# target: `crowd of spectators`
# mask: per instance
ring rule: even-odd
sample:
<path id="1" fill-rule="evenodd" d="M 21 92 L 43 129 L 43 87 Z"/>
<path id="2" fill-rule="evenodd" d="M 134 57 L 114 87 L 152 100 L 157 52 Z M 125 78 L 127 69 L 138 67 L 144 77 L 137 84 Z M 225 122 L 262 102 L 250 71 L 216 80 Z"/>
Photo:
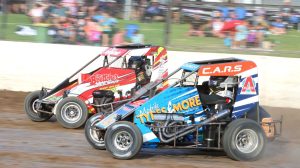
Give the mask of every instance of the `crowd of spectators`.
<path id="1" fill-rule="evenodd" d="M 189 36 L 198 36 L 202 37 L 204 36 L 222 38 L 224 39 L 224 45 L 230 47 L 234 49 L 239 48 L 251 47 L 260 48 L 270 48 L 271 44 L 270 45 L 270 41 L 266 41 L 266 37 L 271 34 L 274 35 L 281 35 L 286 34 L 288 28 L 294 28 L 298 29 L 300 19 L 299 13 L 294 11 L 289 8 L 284 8 L 280 13 L 279 11 L 277 15 L 269 16 L 267 14 L 263 9 L 259 9 L 250 16 L 246 16 L 247 12 L 245 9 L 237 7 L 236 9 L 230 10 L 222 8 L 213 12 L 211 19 L 207 20 L 203 19 L 201 15 L 193 15 L 190 23 L 190 27 L 188 33 Z"/>
<path id="2" fill-rule="evenodd" d="M 125 0 L 37 0 L 27 13 L 30 17 L 33 24 L 42 24 L 47 25 L 48 33 L 52 38 L 51 42 L 58 43 L 83 44 L 99 45 L 100 46 L 119 45 L 131 43 L 144 43 L 144 35 L 140 33 L 139 28 L 135 28 L 133 32 L 128 32 L 127 27 L 120 27 L 118 19 L 123 18 L 123 15 L 126 11 L 126 7 Z M 242 7 L 218 7 L 209 17 L 202 15 L 209 12 L 204 12 L 201 14 L 193 14 L 187 34 L 190 36 L 209 37 L 214 37 L 224 39 L 224 45 L 234 49 L 247 47 L 264 48 L 264 43 L 268 40 L 267 36 L 271 34 L 276 35 L 281 35 L 286 34 L 288 28 L 299 28 L 300 18 L 298 13 L 289 8 L 284 8 L 275 15 L 269 15 L 263 8 L 259 8 L 255 11 L 250 11 L 251 15 Z M 167 1 L 161 0 L 132 0 L 132 11 L 130 14 L 130 19 L 138 20 L 142 22 L 165 21 Z M 180 0 L 173 0 L 172 17 L 175 12 L 182 11 L 180 4 Z M 22 0 L 13 0 L 17 2 Z"/>
<path id="3" fill-rule="evenodd" d="M 120 45 L 130 43 L 143 43 L 143 38 L 137 29 L 129 38 L 123 28 L 118 27 L 117 11 L 118 5 L 117 1 L 110 0 L 102 1 L 95 1 L 92 3 L 81 2 L 77 0 L 63 0 L 61 1 L 45 1 L 36 3 L 29 11 L 28 13 L 34 25 L 40 24 L 47 25 L 48 33 L 52 38 L 52 42 L 55 43 L 82 44 L 89 44 L 99 46 Z"/>

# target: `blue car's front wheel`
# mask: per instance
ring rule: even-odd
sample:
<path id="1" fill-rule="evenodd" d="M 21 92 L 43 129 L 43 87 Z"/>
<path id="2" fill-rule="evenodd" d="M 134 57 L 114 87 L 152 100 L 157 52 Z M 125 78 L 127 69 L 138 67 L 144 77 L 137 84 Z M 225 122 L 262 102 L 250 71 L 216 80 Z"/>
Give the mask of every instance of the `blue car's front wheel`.
<path id="1" fill-rule="evenodd" d="M 114 158 L 121 159 L 130 159 L 136 155 L 140 150 L 142 146 L 143 140 L 142 135 L 140 131 L 136 125 L 130 122 L 126 121 L 121 121 L 115 123 L 108 128 L 105 134 L 105 139 L 104 137 L 106 148 L 113 156 Z"/>
<path id="2" fill-rule="evenodd" d="M 105 150 L 105 146 L 104 139 L 105 131 L 99 129 L 95 127 L 96 123 L 100 122 L 103 118 L 104 117 L 102 113 L 96 113 L 86 122 L 85 127 L 85 136 L 87 140 L 92 147 L 96 149 L 103 150 Z"/>

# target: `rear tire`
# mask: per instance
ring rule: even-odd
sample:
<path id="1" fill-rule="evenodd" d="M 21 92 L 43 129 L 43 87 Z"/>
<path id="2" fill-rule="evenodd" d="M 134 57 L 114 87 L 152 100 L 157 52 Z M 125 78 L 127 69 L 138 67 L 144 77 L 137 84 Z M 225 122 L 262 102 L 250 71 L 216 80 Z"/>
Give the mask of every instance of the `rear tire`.
<path id="1" fill-rule="evenodd" d="M 107 149 L 105 147 L 104 137 L 105 133 L 104 131 L 96 130 L 95 128 L 95 124 L 101 121 L 103 118 L 104 117 L 103 114 L 99 113 L 96 113 L 86 122 L 85 127 L 85 136 L 87 140 L 92 147 L 96 149 L 103 150 Z"/>
<path id="2" fill-rule="evenodd" d="M 233 121 L 226 127 L 223 138 L 223 144 L 224 150 L 229 157 L 235 160 L 246 161 L 251 161 L 260 159 L 262 157 L 265 147 L 266 140 L 265 135 L 260 125 L 256 122 L 252 120 L 248 119 L 238 119 Z"/>
<path id="3" fill-rule="evenodd" d="M 121 159 L 123 160 L 130 159 L 136 155 L 140 150 L 142 146 L 143 140 L 142 135 L 140 131 L 136 125 L 130 122 L 125 121 L 121 121 L 115 123 L 108 128 L 105 135 L 105 141 L 106 149 L 112 154 L 114 158 Z"/>
<path id="4" fill-rule="evenodd" d="M 36 102 L 39 98 L 40 92 L 39 90 L 37 91 L 32 92 L 26 96 L 24 103 L 24 110 L 30 120 L 37 122 L 41 122 L 49 120 L 52 116 L 52 114 L 42 113 L 40 113 L 35 110 L 36 106 Z"/>
<path id="5" fill-rule="evenodd" d="M 66 97 L 58 103 L 56 110 L 56 116 L 57 120 L 63 127 L 68 128 L 78 128 L 83 126 L 87 120 L 88 118 L 88 110 L 86 104 L 80 99 L 76 97 Z"/>

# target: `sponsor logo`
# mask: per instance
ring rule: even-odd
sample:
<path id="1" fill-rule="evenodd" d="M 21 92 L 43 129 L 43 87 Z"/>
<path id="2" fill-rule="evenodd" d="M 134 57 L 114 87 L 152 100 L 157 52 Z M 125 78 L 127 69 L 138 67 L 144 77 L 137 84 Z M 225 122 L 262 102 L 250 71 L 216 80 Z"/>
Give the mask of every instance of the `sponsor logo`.
<path id="1" fill-rule="evenodd" d="M 102 83 L 104 85 L 110 84 L 118 82 L 118 75 L 114 74 L 96 74 L 92 76 L 91 75 L 90 81 L 90 85 L 94 85 L 100 83 Z"/>
<path id="2" fill-rule="evenodd" d="M 104 52 L 104 55 L 116 56 L 120 56 L 124 54 L 126 54 L 124 53 L 128 51 L 124 49 L 120 49 L 112 48 L 110 49 L 108 49 L 108 50 Z"/>
<path id="3" fill-rule="evenodd" d="M 117 74 L 96 74 L 92 76 L 91 75 L 90 81 L 90 85 L 101 84 L 98 86 L 102 86 L 112 84 L 118 83 L 121 79 L 133 74 L 134 73 L 129 73 L 127 74 L 118 76 Z"/>
<path id="4" fill-rule="evenodd" d="M 213 74 L 227 73 L 240 72 L 242 69 L 242 65 L 224 65 L 226 66 L 207 67 L 203 68 L 202 73 L 202 74 L 206 75 L 211 74 Z"/>
<path id="5" fill-rule="evenodd" d="M 248 77 L 246 77 L 242 82 L 242 89 L 240 94 L 249 95 L 254 95 L 258 94 L 256 92 L 256 84 L 252 77 L 250 76 Z"/>
<path id="6" fill-rule="evenodd" d="M 197 96 L 191 97 L 187 99 L 181 101 L 177 103 L 173 104 L 169 101 L 167 109 L 166 107 L 159 107 L 159 105 L 157 104 L 150 105 L 149 108 L 145 108 L 145 106 L 143 109 L 139 110 L 138 115 L 136 116 L 140 121 L 142 123 L 151 121 L 154 118 L 153 113 L 175 113 L 185 111 L 190 109 L 191 108 L 197 107 L 201 105 L 201 104 L 198 94 Z"/>
<path id="7" fill-rule="evenodd" d="M 197 70 L 199 67 L 199 65 L 190 63 L 185 63 L 187 64 L 184 64 L 181 68 L 186 70 L 193 71 Z"/>

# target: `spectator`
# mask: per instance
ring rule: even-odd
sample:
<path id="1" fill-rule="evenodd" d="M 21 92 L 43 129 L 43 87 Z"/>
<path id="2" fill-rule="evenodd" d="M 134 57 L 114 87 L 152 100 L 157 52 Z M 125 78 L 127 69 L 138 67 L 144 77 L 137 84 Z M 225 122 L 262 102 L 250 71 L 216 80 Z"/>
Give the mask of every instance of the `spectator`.
<path id="1" fill-rule="evenodd" d="M 289 6 L 291 5 L 291 0 L 283 0 L 284 4 L 284 5 Z"/>
<path id="2" fill-rule="evenodd" d="M 276 35 L 281 35 L 286 33 L 286 28 L 284 23 L 283 22 L 281 17 L 277 17 L 274 23 L 273 21 L 271 24 L 271 29 L 270 29 L 273 34 Z"/>
<path id="3" fill-rule="evenodd" d="M 126 33 L 124 30 L 118 29 L 113 37 L 112 44 L 114 46 L 120 45 L 124 45 L 128 43 L 124 40 L 124 37 Z"/>
<path id="4" fill-rule="evenodd" d="M 245 48 L 246 46 L 246 42 L 248 34 L 247 22 L 244 22 L 244 23 L 237 26 L 236 27 L 236 32 L 234 38 L 233 46 L 232 47 L 233 49 L 240 48 Z"/>
<path id="5" fill-rule="evenodd" d="M 36 3 L 34 7 L 30 10 L 28 15 L 30 16 L 33 23 L 41 23 L 43 21 L 44 17 L 44 12 L 45 6 L 44 8 L 43 4 L 39 3 Z"/>
<path id="6" fill-rule="evenodd" d="M 230 34 L 231 33 L 225 33 L 226 35 L 224 39 L 224 45 L 227 47 L 231 47 L 232 45 L 232 38 Z"/>
<path id="7" fill-rule="evenodd" d="M 234 11 L 230 11 L 229 13 L 229 17 L 225 18 L 225 21 L 230 21 L 237 20 L 237 17 L 235 12 Z"/>
<path id="8" fill-rule="evenodd" d="M 76 16 L 77 16 L 77 19 L 84 19 L 88 16 L 87 7 L 85 6 L 79 6 Z"/>
<path id="9" fill-rule="evenodd" d="M 212 22 L 212 32 L 213 36 L 221 38 L 225 37 L 224 36 L 224 35 L 221 31 L 223 27 L 224 23 L 221 19 L 220 17 L 217 17 L 213 19 Z"/>
<path id="10" fill-rule="evenodd" d="M 68 43 L 69 41 L 68 42 L 68 37 L 66 32 L 62 23 L 58 23 L 56 26 L 57 30 L 56 29 L 56 33 L 53 39 L 53 42 L 56 43 Z"/>
<path id="11" fill-rule="evenodd" d="M 62 5 L 69 10 L 69 14 L 73 16 L 76 15 L 77 11 L 77 4 L 76 0 L 62 0 Z"/>
<path id="12" fill-rule="evenodd" d="M 100 25 L 102 26 L 103 30 L 102 41 L 102 45 L 104 46 L 108 46 L 109 44 L 109 42 L 113 35 L 113 30 L 117 21 L 115 18 L 111 17 L 111 15 L 109 13 L 105 12 L 103 12 L 103 20 L 100 21 Z"/>
<path id="13" fill-rule="evenodd" d="M 101 31 L 101 27 L 98 25 L 96 20 L 92 20 L 91 18 L 86 18 L 86 24 L 84 28 L 85 33 L 87 36 L 87 38 L 91 44 L 98 45 L 99 47 L 100 43 Z"/>
<path id="14" fill-rule="evenodd" d="M 147 7 L 145 11 L 144 16 L 142 21 L 147 21 L 145 20 L 151 19 L 148 21 L 152 21 L 155 16 L 162 16 L 163 14 L 162 10 L 159 8 L 159 4 L 157 0 L 152 0 L 150 6 Z"/>
<path id="15" fill-rule="evenodd" d="M 292 28 L 297 29 L 298 29 L 298 25 L 300 22 L 300 18 L 299 14 L 298 14 L 294 12 L 293 12 L 290 17 L 289 20 L 289 24 L 291 24 Z"/>
<path id="16" fill-rule="evenodd" d="M 100 10 L 98 10 L 92 17 L 92 19 L 97 21 L 98 22 L 102 21 L 103 19 L 104 21 L 104 16 L 102 11 Z"/>
<path id="17" fill-rule="evenodd" d="M 136 30 L 131 38 L 131 42 L 134 44 L 144 44 L 144 35 L 139 33 L 139 30 Z"/>
<path id="18" fill-rule="evenodd" d="M 191 36 L 203 36 L 203 31 L 201 30 L 201 26 L 202 22 L 200 16 L 198 15 L 194 15 L 194 16 L 190 24 L 190 28 L 188 32 L 188 35 Z"/>
<path id="19" fill-rule="evenodd" d="M 63 6 L 63 3 L 57 3 L 55 7 L 52 11 L 51 16 L 58 20 L 59 21 L 63 22 L 64 21 L 66 20 L 68 15 L 69 15 L 69 9 Z"/>
<path id="20" fill-rule="evenodd" d="M 84 28 L 82 27 L 78 27 L 76 30 L 76 43 L 80 45 L 86 43 L 86 38 L 87 40 L 86 35 L 84 31 Z"/>

